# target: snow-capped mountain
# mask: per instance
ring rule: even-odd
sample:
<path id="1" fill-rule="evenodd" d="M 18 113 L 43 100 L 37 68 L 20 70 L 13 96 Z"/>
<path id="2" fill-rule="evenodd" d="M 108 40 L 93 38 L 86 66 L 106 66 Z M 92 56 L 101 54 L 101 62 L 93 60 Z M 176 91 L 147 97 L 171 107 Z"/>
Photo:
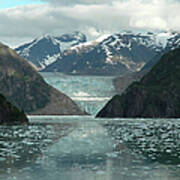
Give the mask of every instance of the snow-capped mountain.
<path id="1" fill-rule="evenodd" d="M 160 52 L 158 54 L 145 64 L 145 65 L 141 70 L 142 72 L 145 71 L 147 73 L 160 59 L 163 54 L 167 53 L 171 50 L 173 50 L 180 47 L 180 34 L 175 32 L 165 32 L 167 33 L 163 33 L 157 34 L 156 38 L 156 42 L 159 43 L 160 41 L 163 46 L 163 50 Z M 145 73 L 141 73 L 143 74 Z"/>
<path id="2" fill-rule="evenodd" d="M 46 67 L 48 65 L 52 63 L 57 60 L 57 58 L 61 57 L 62 53 L 64 50 L 76 45 L 86 42 L 86 36 L 83 34 L 79 32 L 75 32 L 71 34 L 64 34 L 60 36 L 54 36 L 46 35 L 39 38 L 37 38 L 31 42 L 23 45 L 15 49 L 18 54 L 38 67 L 36 68 L 42 69 Z"/>
<path id="3" fill-rule="evenodd" d="M 72 47 L 64 51 L 61 56 L 55 62 L 51 64 L 46 68 L 42 71 L 55 71 L 67 73 L 78 74 L 86 74 L 109 75 L 118 75 L 130 72 L 134 72 L 138 71 L 148 62 L 154 58 L 162 54 L 165 50 L 174 48 L 179 46 L 178 38 L 180 40 L 179 34 L 175 33 L 166 32 L 158 33 L 153 33 L 149 32 L 144 34 L 126 33 L 120 33 L 106 36 L 97 40 L 80 44 Z"/>
<path id="4" fill-rule="evenodd" d="M 172 50 L 173 50 L 180 47 L 180 34 L 175 32 L 173 33 L 172 34 L 171 38 L 170 36 L 166 44 L 165 50 L 167 51 L 165 52 Z"/>
<path id="5" fill-rule="evenodd" d="M 164 32 L 156 33 L 148 32 L 144 33 L 122 32 L 121 33 L 104 35 L 95 40 L 91 41 L 86 41 L 86 36 L 80 32 L 76 32 L 72 34 L 65 34 L 61 36 L 57 37 L 50 36 L 46 36 L 36 39 L 30 43 L 23 45 L 16 49 L 17 53 L 34 64 L 39 68 L 43 69 L 43 71 L 58 72 L 62 72 L 72 74 L 85 74 L 108 75 L 118 75 L 131 72 L 136 72 L 142 69 L 144 65 L 150 63 L 150 67 L 154 59 L 158 60 L 163 53 L 173 49 L 179 47 L 180 43 L 180 34 L 172 32 Z"/>

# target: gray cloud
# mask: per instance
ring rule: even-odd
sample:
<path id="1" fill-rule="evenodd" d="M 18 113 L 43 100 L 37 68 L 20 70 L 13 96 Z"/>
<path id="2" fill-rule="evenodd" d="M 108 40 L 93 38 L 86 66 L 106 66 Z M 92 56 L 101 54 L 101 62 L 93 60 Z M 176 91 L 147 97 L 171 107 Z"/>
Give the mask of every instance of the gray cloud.
<path id="1" fill-rule="evenodd" d="M 0 20 L 1 18 L 0 27 L 0 40 L 13 46 L 41 35 L 48 34 L 59 35 L 65 33 L 72 32 L 76 30 L 80 30 L 87 33 L 92 36 L 99 36 L 99 31 L 112 32 L 117 32 L 123 29 L 137 29 L 141 30 L 145 29 L 160 30 L 180 30 L 179 20 L 180 22 L 180 2 L 176 0 L 127 0 L 115 0 L 108 4 L 109 0 L 77 0 L 75 5 L 74 0 L 51 0 L 51 3 L 43 5 L 31 5 L 1 10 L 0 11 Z M 61 5 L 55 4 L 61 1 Z"/>
<path id="2" fill-rule="evenodd" d="M 71 6 L 81 4 L 87 5 L 104 4 L 112 4 L 114 2 L 118 2 L 125 3 L 130 1 L 132 0 L 39 0 L 43 2 L 49 2 L 47 3 L 58 5 L 58 4 L 61 5 L 65 5 L 65 6 L 69 5 Z M 136 0 L 142 4 L 146 4 L 149 3 L 151 4 L 153 2 L 158 2 L 158 0 Z M 180 0 L 163 0 L 164 2 L 169 3 L 180 2 Z"/>
<path id="3" fill-rule="evenodd" d="M 48 5 L 27 5 L 29 6 L 18 7 L 9 9 L 1 10 L 0 13 L 0 17 L 1 21 L 0 26 L 1 31 L 0 32 L 0 40 L 8 44 L 15 45 L 39 36 L 47 34 L 60 34 L 68 32 L 72 32 L 77 29 L 78 29 L 80 24 L 81 24 L 81 19 L 80 21 L 75 20 L 70 17 L 66 16 L 62 13 L 60 9 L 55 8 Z M 15 39 L 17 39 L 17 41 L 15 44 Z"/>
<path id="4" fill-rule="evenodd" d="M 87 4 L 85 5 L 90 4 L 104 4 L 106 3 L 111 4 L 111 0 L 42 0 L 40 1 L 51 3 L 49 4 L 54 4 L 58 5 L 56 4 L 63 5 L 67 5 L 65 6 L 69 5 L 71 6 L 79 4 Z"/>

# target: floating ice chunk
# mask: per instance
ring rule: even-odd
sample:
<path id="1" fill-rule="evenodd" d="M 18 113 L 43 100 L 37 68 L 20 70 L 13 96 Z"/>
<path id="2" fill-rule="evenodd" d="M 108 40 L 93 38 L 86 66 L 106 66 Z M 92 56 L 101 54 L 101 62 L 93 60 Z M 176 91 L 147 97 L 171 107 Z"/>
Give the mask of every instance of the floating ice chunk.
<path id="1" fill-rule="evenodd" d="M 83 97 L 89 96 L 91 95 L 85 92 L 80 91 L 82 92 L 77 92 L 73 93 L 74 96 Z"/>
<path id="2" fill-rule="evenodd" d="M 115 152 L 111 152 L 113 153 L 107 153 L 106 155 L 110 158 L 114 158 L 118 157 L 118 154 Z"/>
<path id="3" fill-rule="evenodd" d="M 101 175 L 105 174 L 105 171 L 100 170 L 96 172 L 97 175 Z"/>

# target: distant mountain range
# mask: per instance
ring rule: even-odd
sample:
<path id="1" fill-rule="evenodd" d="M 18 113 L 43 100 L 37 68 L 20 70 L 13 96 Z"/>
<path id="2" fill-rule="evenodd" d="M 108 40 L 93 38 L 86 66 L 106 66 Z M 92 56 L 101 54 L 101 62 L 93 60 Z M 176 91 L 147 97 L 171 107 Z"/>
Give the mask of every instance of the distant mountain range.
<path id="1" fill-rule="evenodd" d="M 86 36 L 83 34 L 79 32 L 75 32 L 71 34 L 65 34 L 58 37 L 46 35 L 35 39 L 33 41 L 23 45 L 15 49 L 15 50 L 20 56 L 34 64 L 38 69 L 42 69 L 46 67 L 48 65 L 52 63 L 62 56 L 64 50 L 65 50 L 73 46 L 86 42 Z"/>
<path id="2" fill-rule="evenodd" d="M 98 114 L 97 117 L 131 117 L 136 118 L 140 117 L 147 118 L 179 118 L 180 116 L 180 48 L 170 51 L 167 54 L 163 55 L 159 62 L 138 82 L 133 83 L 126 89 L 122 95 L 117 95 L 112 98 Z"/>
<path id="3" fill-rule="evenodd" d="M 144 33 L 138 33 L 126 32 L 109 35 L 105 35 L 95 40 L 87 42 L 87 39 L 85 35 L 79 32 L 76 32 L 72 34 L 65 34 L 61 36 L 57 37 L 49 36 L 45 36 L 37 39 L 27 44 L 21 46 L 15 49 L 19 55 L 20 55 L 37 66 L 37 67 L 46 72 L 61 72 L 71 74 L 108 75 L 120 75 L 133 72 L 136 72 L 143 68 L 144 65 L 152 61 L 152 65 L 154 63 L 153 58 L 159 59 L 161 55 L 169 50 L 179 47 L 180 41 L 180 34 L 173 32 L 168 32 L 154 33 L 150 32 Z"/>
<path id="4" fill-rule="evenodd" d="M 13 50 L 3 44 L 0 43 L 0 93 L 4 95 L 7 99 L 10 102 L 21 110 L 28 114 L 45 115 L 84 115 L 85 113 L 79 109 L 79 107 L 68 97 L 64 94 L 60 92 L 46 83 L 38 72 L 26 61 L 21 57 Z"/>

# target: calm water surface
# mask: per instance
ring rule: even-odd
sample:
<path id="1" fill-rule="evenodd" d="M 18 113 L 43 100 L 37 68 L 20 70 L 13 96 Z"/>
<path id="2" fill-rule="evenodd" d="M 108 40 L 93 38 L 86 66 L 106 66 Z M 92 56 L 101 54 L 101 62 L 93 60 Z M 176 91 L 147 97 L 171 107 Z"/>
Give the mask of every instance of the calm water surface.
<path id="1" fill-rule="evenodd" d="M 6 180 L 85 180 L 165 180 L 180 180 L 180 119 L 158 120 L 119 119 L 111 120 L 99 119 L 95 120 L 92 116 L 82 117 L 75 116 L 73 117 L 35 117 L 30 117 L 32 124 L 28 126 L 15 126 L 11 127 L 5 126 L 0 126 L 0 179 Z"/>
<path id="2" fill-rule="evenodd" d="M 29 117 L 31 124 L 27 126 L 0 126 L 0 180 L 180 180 L 180 119 L 145 119 L 96 119 L 92 116 L 86 116 L 82 117 L 78 116 L 67 117 L 33 116 Z M 115 93 L 114 88 L 112 83 L 113 77 L 83 76 L 69 76 L 56 73 L 42 73 L 47 82 L 68 95 L 83 109 L 94 116 Z"/>

